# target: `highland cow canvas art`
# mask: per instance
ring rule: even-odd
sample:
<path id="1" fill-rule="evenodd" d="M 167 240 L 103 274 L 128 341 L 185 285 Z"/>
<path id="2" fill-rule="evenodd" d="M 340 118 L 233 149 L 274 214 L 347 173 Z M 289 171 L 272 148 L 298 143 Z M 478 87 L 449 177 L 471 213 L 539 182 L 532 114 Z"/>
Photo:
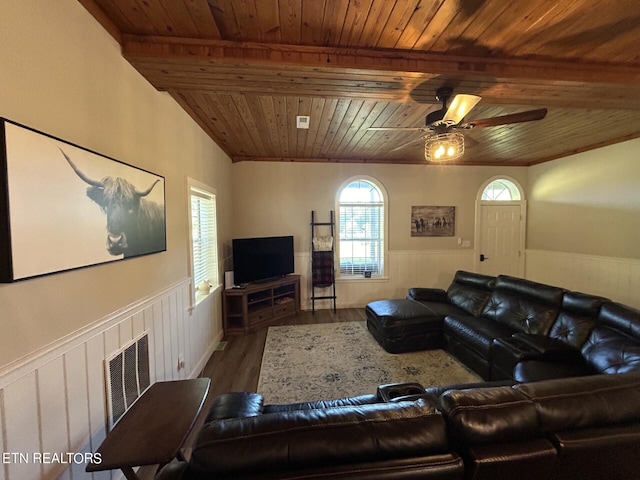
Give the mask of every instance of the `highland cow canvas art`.
<path id="1" fill-rule="evenodd" d="M 0 281 L 9 282 L 154 253 L 166 250 L 165 199 L 164 177 L 151 173 L 8 120 L 0 119 L 0 209 L 4 214 L 0 223 Z"/>

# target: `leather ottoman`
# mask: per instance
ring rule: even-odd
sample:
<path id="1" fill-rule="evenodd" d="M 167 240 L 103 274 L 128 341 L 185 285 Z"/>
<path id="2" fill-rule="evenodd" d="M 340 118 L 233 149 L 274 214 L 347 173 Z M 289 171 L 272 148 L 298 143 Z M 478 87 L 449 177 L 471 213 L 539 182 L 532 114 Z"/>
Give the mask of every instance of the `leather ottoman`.
<path id="1" fill-rule="evenodd" d="M 365 308 L 367 319 L 367 328 L 379 344 L 389 353 L 399 353 L 430 349 L 442 348 L 442 326 L 443 316 L 420 302 L 408 299 L 390 299 L 371 302 Z"/>

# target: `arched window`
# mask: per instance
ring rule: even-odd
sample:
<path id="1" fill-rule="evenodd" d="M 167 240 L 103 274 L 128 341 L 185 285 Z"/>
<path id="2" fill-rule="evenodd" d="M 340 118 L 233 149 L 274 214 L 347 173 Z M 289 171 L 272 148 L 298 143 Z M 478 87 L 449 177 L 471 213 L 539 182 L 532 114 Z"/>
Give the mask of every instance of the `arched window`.
<path id="1" fill-rule="evenodd" d="M 481 200 L 486 201 L 521 201 L 521 196 L 520 191 L 517 185 L 511 181 L 503 178 L 499 178 L 490 182 L 484 189 L 482 193 Z"/>
<path id="2" fill-rule="evenodd" d="M 340 269 L 340 273 L 342 277 L 355 276 L 362 277 L 367 272 L 371 272 L 371 276 L 376 277 L 382 276 L 384 272 L 384 257 L 385 247 L 384 243 L 385 221 L 385 197 L 384 190 L 371 179 L 357 178 L 349 181 L 338 191 L 338 224 L 339 228 L 338 249 Z"/>

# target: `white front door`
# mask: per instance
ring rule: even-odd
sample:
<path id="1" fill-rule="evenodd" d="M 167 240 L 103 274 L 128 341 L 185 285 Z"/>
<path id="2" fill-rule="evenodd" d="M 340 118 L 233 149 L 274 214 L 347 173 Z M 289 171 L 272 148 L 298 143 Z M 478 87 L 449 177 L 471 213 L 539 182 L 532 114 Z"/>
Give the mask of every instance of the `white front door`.
<path id="1" fill-rule="evenodd" d="M 525 253 L 521 251 L 523 230 L 522 226 L 523 218 L 522 212 L 523 204 L 496 204 L 480 204 L 480 228 L 476 263 L 478 272 L 493 276 L 501 274 L 516 276 L 522 276 L 524 273 L 522 267 L 523 263 L 522 255 Z"/>

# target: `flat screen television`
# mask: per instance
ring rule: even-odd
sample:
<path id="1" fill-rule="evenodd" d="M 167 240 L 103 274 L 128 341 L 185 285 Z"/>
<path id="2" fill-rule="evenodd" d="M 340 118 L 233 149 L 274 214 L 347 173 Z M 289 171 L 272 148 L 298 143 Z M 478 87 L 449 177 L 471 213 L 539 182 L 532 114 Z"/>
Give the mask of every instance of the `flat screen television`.
<path id="1" fill-rule="evenodd" d="M 239 285 L 252 282 L 268 281 L 294 272 L 294 255 L 293 236 L 279 236 L 277 237 L 242 238 L 232 240 L 233 256 L 234 284 Z"/>

